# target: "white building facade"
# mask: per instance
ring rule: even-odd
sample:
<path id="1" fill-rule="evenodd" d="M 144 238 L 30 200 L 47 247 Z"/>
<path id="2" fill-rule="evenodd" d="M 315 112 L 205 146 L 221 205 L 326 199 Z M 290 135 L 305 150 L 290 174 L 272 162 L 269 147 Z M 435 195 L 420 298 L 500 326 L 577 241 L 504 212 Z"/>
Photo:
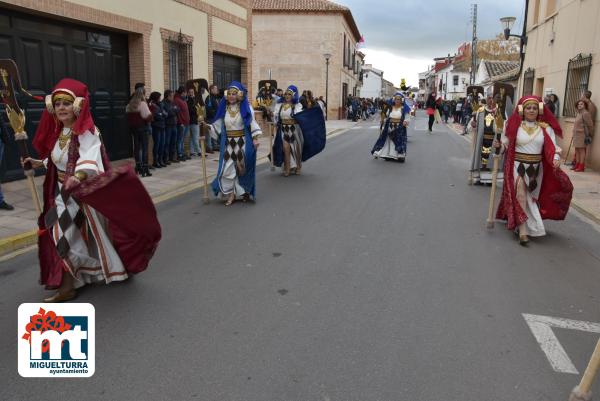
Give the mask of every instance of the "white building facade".
<path id="1" fill-rule="evenodd" d="M 370 64 L 365 64 L 362 68 L 362 79 L 363 79 L 361 91 L 360 96 L 364 98 L 377 98 L 382 96 L 383 82 L 383 71 L 375 68 Z"/>

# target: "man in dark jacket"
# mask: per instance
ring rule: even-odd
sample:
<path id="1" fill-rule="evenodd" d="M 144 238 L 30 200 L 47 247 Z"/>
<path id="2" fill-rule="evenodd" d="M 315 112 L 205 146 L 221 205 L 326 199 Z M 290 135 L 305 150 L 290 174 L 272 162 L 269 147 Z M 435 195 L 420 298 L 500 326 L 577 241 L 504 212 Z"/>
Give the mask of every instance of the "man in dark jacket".
<path id="1" fill-rule="evenodd" d="M 177 149 L 176 149 L 179 161 L 185 161 L 190 159 L 190 155 L 185 155 L 184 150 L 184 144 L 189 132 L 190 116 L 187 104 L 187 95 L 184 87 L 180 86 L 175 94 L 174 101 L 179 110 L 177 114 Z"/>
<path id="2" fill-rule="evenodd" d="M 176 150 L 177 140 L 177 114 L 179 110 L 173 101 L 173 91 L 167 89 L 164 93 L 163 107 L 166 113 L 165 126 L 165 160 L 169 161 L 165 164 L 176 163 L 180 163 L 176 156 L 177 154 Z"/>
<path id="3" fill-rule="evenodd" d="M 3 117 L 4 113 L 0 113 L 0 164 L 2 161 L 5 146 L 8 142 L 8 128 L 5 122 Z M 3 193 L 0 187 L 0 209 L 5 210 L 14 210 L 14 207 L 5 202 Z"/>

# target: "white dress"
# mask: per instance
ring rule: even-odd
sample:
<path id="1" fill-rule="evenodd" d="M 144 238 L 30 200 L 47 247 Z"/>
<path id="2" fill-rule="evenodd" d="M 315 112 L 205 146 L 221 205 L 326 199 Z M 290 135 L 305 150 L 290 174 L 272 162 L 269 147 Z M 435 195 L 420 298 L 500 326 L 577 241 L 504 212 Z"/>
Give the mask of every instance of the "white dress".
<path id="1" fill-rule="evenodd" d="M 51 235 L 60 253 L 60 249 L 68 249 L 62 258 L 75 280 L 74 285 L 76 289 L 87 283 L 103 281 L 107 283 L 124 280 L 128 277 L 122 262 L 110 240 L 106 230 L 106 222 L 104 217 L 90 206 L 85 204 L 80 204 L 71 197 L 65 197 L 61 196 L 62 183 L 58 182 L 58 189 L 55 201 L 58 220 L 48 229 L 52 230 Z M 87 131 L 79 136 L 79 158 L 76 163 L 75 172 L 82 171 L 91 176 L 104 172 L 101 154 L 101 143 L 99 134 Z M 58 139 L 51 153 L 51 158 L 57 169 L 61 173 L 65 171 L 67 166 L 69 145 L 71 140 L 70 138 L 61 150 Z M 63 128 L 63 135 L 69 134 L 70 129 Z M 44 159 L 44 164 L 47 165 L 48 159 Z M 68 225 L 69 219 L 69 215 L 72 223 Z M 68 216 L 63 215 L 66 209 Z"/>
<path id="2" fill-rule="evenodd" d="M 538 199 L 542 184 L 544 171 L 542 162 L 536 162 L 528 163 L 515 160 L 513 168 L 514 181 L 516 198 L 522 208 L 525 212 L 528 218 L 526 222 L 527 235 L 535 237 L 542 236 L 546 234 L 542 218 L 539 210 Z M 520 126 L 517 133 L 515 152 L 530 155 L 543 155 L 544 139 L 543 130 L 533 122 L 524 122 L 529 127 L 538 127 L 531 136 Z M 555 134 L 552 128 L 548 126 L 546 131 L 556 148 L 556 152 L 559 153 L 560 149 L 556 144 Z M 508 139 L 503 135 L 502 140 L 506 147 L 508 144 Z"/>
<path id="3" fill-rule="evenodd" d="M 407 157 L 405 153 L 400 153 L 396 151 L 395 145 L 388 135 L 382 148 L 382 149 L 373 153 L 373 156 L 378 157 L 392 159 L 396 160 Z M 402 118 L 402 114 L 403 106 L 397 108 L 393 108 L 388 117 L 391 119 L 395 119 L 399 120 Z M 405 122 L 410 122 L 410 115 L 405 113 Z"/>
<path id="4" fill-rule="evenodd" d="M 233 137 L 227 136 L 226 143 L 226 149 L 222 152 L 225 156 L 223 163 L 222 172 L 219 178 L 219 186 L 222 194 L 227 195 L 233 193 L 237 196 L 243 196 L 246 192 L 239 182 L 238 175 L 238 170 L 241 166 L 235 162 L 239 159 L 240 151 L 243 155 L 245 144 L 245 136 Z M 212 129 L 220 135 L 228 133 L 221 132 L 224 124 L 226 131 L 230 133 L 234 131 L 244 131 L 244 122 L 238 107 L 237 112 L 232 115 L 227 110 L 223 119 L 216 120 L 212 125 Z M 251 133 L 253 139 L 258 137 L 263 133 L 255 119 L 253 110 L 251 108 L 252 120 L 250 125 Z"/>
<path id="5" fill-rule="evenodd" d="M 275 108 L 274 113 L 274 122 L 277 126 L 279 120 L 282 120 L 282 128 L 278 134 L 281 137 L 282 143 L 288 142 L 290 145 L 290 169 L 296 169 L 302 166 L 302 152 L 304 141 L 303 135 L 300 126 L 296 123 L 292 125 L 285 124 L 285 122 L 293 119 L 292 110 L 294 114 L 300 113 L 303 109 L 302 105 L 299 102 L 292 107 L 284 107 L 285 103 L 278 103 Z"/>

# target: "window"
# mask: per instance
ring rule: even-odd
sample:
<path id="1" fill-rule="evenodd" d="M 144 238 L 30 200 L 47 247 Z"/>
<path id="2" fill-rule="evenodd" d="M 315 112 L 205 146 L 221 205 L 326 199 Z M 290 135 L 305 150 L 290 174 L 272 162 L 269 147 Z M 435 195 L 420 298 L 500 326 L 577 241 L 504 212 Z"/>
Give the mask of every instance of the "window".
<path id="1" fill-rule="evenodd" d="M 167 50 L 168 60 L 167 58 L 168 82 L 169 88 L 176 90 L 179 86 L 184 85 L 186 81 L 192 78 L 192 42 L 186 38 L 181 34 L 178 35 L 165 39 L 165 49 Z"/>
<path id="2" fill-rule="evenodd" d="M 346 39 L 346 35 L 344 33 L 344 44 L 343 63 L 344 67 L 347 66 L 347 50 L 346 43 L 347 43 Z"/>
<path id="3" fill-rule="evenodd" d="M 583 94 L 588 88 L 590 73 L 592 62 L 592 54 L 585 56 L 580 54 L 569 61 L 568 65 L 565 95 L 563 106 L 563 116 L 568 117 L 575 117 L 576 113 L 575 104 L 574 104 L 576 100 L 581 98 Z"/>
<path id="4" fill-rule="evenodd" d="M 453 84 L 454 86 L 458 86 L 459 84 L 459 77 L 458 75 L 454 75 L 453 78 Z"/>
<path id="5" fill-rule="evenodd" d="M 535 75 L 535 70 L 530 68 L 529 68 L 524 72 L 523 79 L 523 96 L 531 95 L 533 92 L 534 79 Z"/>

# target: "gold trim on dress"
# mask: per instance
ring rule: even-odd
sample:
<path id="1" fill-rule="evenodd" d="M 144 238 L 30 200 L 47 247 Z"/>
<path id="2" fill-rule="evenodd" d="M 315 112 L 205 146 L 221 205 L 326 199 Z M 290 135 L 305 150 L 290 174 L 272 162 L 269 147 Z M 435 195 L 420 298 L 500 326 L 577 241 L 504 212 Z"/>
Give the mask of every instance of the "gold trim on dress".
<path id="1" fill-rule="evenodd" d="M 295 119 L 282 119 L 281 121 L 283 125 L 295 125 L 297 123 Z"/>
<path id="2" fill-rule="evenodd" d="M 226 135 L 228 138 L 243 137 L 244 135 L 244 130 L 228 130 L 226 131 Z"/>
<path id="3" fill-rule="evenodd" d="M 402 121 L 402 119 L 396 118 L 390 118 L 390 122 L 393 123 L 401 123 Z"/>
<path id="4" fill-rule="evenodd" d="M 540 163 L 542 160 L 542 154 L 531 154 L 525 153 L 515 152 L 515 161 L 531 164 L 536 163 Z"/>

